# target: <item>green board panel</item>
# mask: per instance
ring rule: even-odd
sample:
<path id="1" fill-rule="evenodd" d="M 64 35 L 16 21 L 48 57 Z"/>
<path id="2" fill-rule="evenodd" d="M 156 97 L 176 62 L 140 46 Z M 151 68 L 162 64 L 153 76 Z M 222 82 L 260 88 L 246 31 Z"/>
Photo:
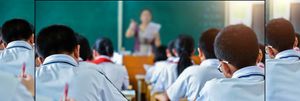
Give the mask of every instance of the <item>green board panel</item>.
<path id="1" fill-rule="evenodd" d="M 37 31 L 39 31 L 44 27 L 54 24 L 61 24 L 66 25 L 70 27 L 75 31 L 88 38 L 89 41 L 92 46 L 98 37 L 106 37 L 110 38 L 113 42 L 116 51 L 117 49 L 117 10 L 118 8 L 117 1 L 61 1 L 36 1 L 36 22 L 37 20 L 36 27 Z"/>
<path id="2" fill-rule="evenodd" d="M 123 8 L 123 22 L 124 20 L 123 27 L 123 45 L 127 50 L 131 50 L 133 48 L 134 40 L 133 38 L 129 39 L 125 39 L 125 33 L 129 25 L 131 19 L 135 19 L 136 21 L 140 21 L 140 13 L 142 9 L 146 8 L 151 10 L 153 14 L 153 21 L 161 24 L 162 26 L 160 33 L 162 43 L 166 45 L 170 40 L 174 39 L 178 35 L 183 33 L 188 34 L 193 36 L 196 41 L 200 35 L 200 33 L 212 27 L 220 28 L 224 27 L 225 19 L 225 6 L 224 2 L 220 1 L 162 1 L 124 1 Z"/>
<path id="3" fill-rule="evenodd" d="M 19 18 L 24 19 L 28 21 L 32 24 L 34 25 L 34 0 L 0 0 L 0 22 L 1 26 L 6 21 L 15 18 Z"/>

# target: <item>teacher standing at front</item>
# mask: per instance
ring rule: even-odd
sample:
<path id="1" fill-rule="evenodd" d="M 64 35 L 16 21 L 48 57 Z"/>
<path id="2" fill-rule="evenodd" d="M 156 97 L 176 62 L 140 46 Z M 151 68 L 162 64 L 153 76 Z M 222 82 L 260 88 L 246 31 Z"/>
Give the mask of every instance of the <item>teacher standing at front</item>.
<path id="1" fill-rule="evenodd" d="M 148 55 L 152 54 L 153 48 L 157 46 L 160 46 L 161 43 L 160 38 L 159 31 L 161 27 L 161 25 L 157 23 L 152 22 L 152 14 L 150 10 L 148 9 L 143 9 L 140 16 L 141 24 L 137 25 L 137 23 L 136 21 L 132 19 L 128 29 L 127 29 L 126 33 L 126 37 L 128 38 L 133 37 L 135 38 L 134 51 L 135 54 L 144 55 Z"/>

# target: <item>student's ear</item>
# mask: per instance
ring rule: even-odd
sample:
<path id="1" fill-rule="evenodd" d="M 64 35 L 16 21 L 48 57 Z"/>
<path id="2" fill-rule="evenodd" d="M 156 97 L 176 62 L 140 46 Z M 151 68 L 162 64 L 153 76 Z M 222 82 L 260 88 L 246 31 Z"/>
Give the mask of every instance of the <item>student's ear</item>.
<path id="1" fill-rule="evenodd" d="M 93 56 L 95 59 L 98 55 L 99 57 L 99 54 L 94 48 L 93 51 Z"/>
<path id="2" fill-rule="evenodd" d="M 274 59 L 276 55 L 275 51 L 272 47 L 266 46 L 266 50 L 268 54 L 271 59 Z"/>
<path id="3" fill-rule="evenodd" d="M 229 64 L 222 62 L 220 62 L 222 66 L 221 69 L 223 73 L 223 75 L 227 78 L 231 78 L 233 74 L 232 70 L 230 68 Z"/>
<path id="4" fill-rule="evenodd" d="M 299 42 L 298 44 L 298 39 L 299 38 L 295 37 L 294 46 L 294 48 L 298 46 Z"/>
<path id="5" fill-rule="evenodd" d="M 203 51 L 199 48 L 197 48 L 199 54 L 198 55 L 200 59 L 200 61 L 206 60 L 205 59 L 205 57 Z"/>
<path id="6" fill-rule="evenodd" d="M 257 58 L 257 62 L 255 63 L 260 63 L 262 60 L 264 54 L 263 53 L 261 49 L 259 49 L 259 52 Z"/>
<path id="7" fill-rule="evenodd" d="M 171 53 L 169 49 L 164 50 L 166 51 L 166 53 L 167 57 L 171 57 Z"/>
<path id="8" fill-rule="evenodd" d="M 31 36 L 27 41 L 30 45 L 34 45 L 34 34 L 33 32 Z"/>
<path id="9" fill-rule="evenodd" d="M 172 53 L 173 52 L 175 56 L 178 56 L 176 49 L 172 49 Z"/>
<path id="10" fill-rule="evenodd" d="M 80 57 L 80 45 L 77 45 L 74 50 L 74 57 L 77 59 L 81 58 Z"/>

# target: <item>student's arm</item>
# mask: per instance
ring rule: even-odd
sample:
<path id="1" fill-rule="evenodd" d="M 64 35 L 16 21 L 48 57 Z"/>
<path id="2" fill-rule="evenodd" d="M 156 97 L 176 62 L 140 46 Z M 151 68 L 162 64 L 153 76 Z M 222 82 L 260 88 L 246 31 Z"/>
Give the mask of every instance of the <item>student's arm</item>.
<path id="1" fill-rule="evenodd" d="M 123 85 L 122 89 L 128 89 L 129 85 L 129 77 L 126 67 L 123 66 L 125 72 Z"/>
<path id="2" fill-rule="evenodd" d="M 187 86 L 189 86 L 187 82 L 188 80 L 186 79 L 188 79 L 185 72 L 182 72 L 181 76 L 180 74 L 179 76 L 176 80 L 167 90 L 167 94 L 170 100 L 172 101 L 176 101 L 180 99 L 181 98 L 185 97 L 187 90 Z"/>
<path id="3" fill-rule="evenodd" d="M 151 94 L 162 92 L 164 92 L 165 88 L 165 87 L 167 84 L 166 83 L 166 79 L 168 75 L 167 74 L 167 68 L 163 68 L 160 74 L 157 79 L 157 82 L 155 83 L 151 92 Z"/>
<path id="4" fill-rule="evenodd" d="M 133 20 L 131 20 L 131 22 L 126 32 L 126 35 L 124 35 L 128 38 L 134 36 L 137 25 L 137 23 Z"/>
<path id="5" fill-rule="evenodd" d="M 33 77 L 31 75 L 27 74 L 25 74 L 26 76 L 25 77 L 21 77 L 20 75 L 19 79 L 20 79 L 22 83 L 27 89 L 31 94 L 33 97 L 35 94 L 34 80 Z"/>

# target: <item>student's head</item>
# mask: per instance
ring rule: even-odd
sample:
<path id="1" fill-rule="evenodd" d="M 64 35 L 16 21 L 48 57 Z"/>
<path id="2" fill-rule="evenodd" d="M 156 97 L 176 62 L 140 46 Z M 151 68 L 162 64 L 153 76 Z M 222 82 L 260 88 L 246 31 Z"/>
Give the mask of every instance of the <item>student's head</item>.
<path id="1" fill-rule="evenodd" d="M 103 37 L 98 39 L 97 39 L 94 45 L 93 49 L 94 49 L 93 51 L 94 57 L 101 55 L 103 55 L 107 56 L 112 57 L 113 55 L 114 50 L 112 42 L 110 39 Z"/>
<path id="2" fill-rule="evenodd" d="M 179 76 L 186 67 L 187 69 L 187 67 L 192 65 L 191 55 L 194 53 L 194 41 L 192 37 L 188 35 L 181 35 L 175 40 L 174 47 L 175 51 L 176 49 L 177 55 L 180 58 L 178 64 L 177 69 L 177 73 Z"/>
<path id="3" fill-rule="evenodd" d="M 92 60 L 93 58 L 93 56 L 91 48 L 87 39 L 83 36 L 77 33 L 76 34 L 77 41 L 80 46 L 80 59 L 81 57 L 83 61 Z"/>
<path id="4" fill-rule="evenodd" d="M 166 50 L 167 49 L 166 46 L 162 45 L 161 45 L 157 47 L 155 47 L 154 52 L 154 62 L 166 60 L 167 59 Z"/>
<path id="5" fill-rule="evenodd" d="M 266 41 L 268 54 L 269 54 L 271 58 L 274 58 L 276 54 L 282 51 L 290 49 L 293 49 L 294 41 L 295 43 L 295 32 L 293 26 L 289 21 L 282 18 L 277 18 L 279 19 L 274 19 L 268 22 L 266 26 Z"/>
<path id="6" fill-rule="evenodd" d="M 175 40 L 171 40 L 168 44 L 166 51 L 167 57 L 175 57 L 175 53 L 172 51 L 174 48 L 174 46 Z"/>
<path id="7" fill-rule="evenodd" d="M 150 9 L 143 9 L 141 12 L 140 18 L 142 23 L 149 23 L 152 19 L 152 13 Z"/>
<path id="8" fill-rule="evenodd" d="M 39 56 L 43 59 L 51 55 L 58 54 L 66 54 L 72 56 L 76 61 L 79 57 L 79 51 L 80 47 L 77 42 L 76 36 L 73 30 L 70 28 L 66 26 L 62 25 L 52 25 L 44 28 L 38 33 L 36 45 Z"/>
<path id="9" fill-rule="evenodd" d="M 8 45 L 7 44 L 13 41 L 16 41 L 21 40 L 26 41 L 30 44 L 33 44 L 34 42 L 33 30 L 30 24 L 30 23 L 25 20 L 21 19 L 13 19 L 6 21 L 2 26 L 2 39 L 4 43 L 4 44 Z"/>
<path id="10" fill-rule="evenodd" d="M 257 40 L 256 35 L 252 29 L 246 26 L 241 24 L 236 24 L 238 25 L 231 25 L 226 27 L 218 33 L 217 37 L 216 37 L 214 45 L 216 57 L 220 60 L 221 66 L 220 70 L 221 69 L 225 77 L 230 78 L 232 77 L 233 73 L 237 70 L 238 70 L 247 66 L 255 66 L 258 56 L 259 49 L 258 48 L 258 44 Z"/>
<path id="11" fill-rule="evenodd" d="M 206 30 L 208 31 L 203 32 L 201 36 L 199 38 L 198 44 L 198 48 L 199 56 L 201 60 L 208 59 L 215 59 L 216 57 L 214 52 L 214 48 L 213 46 L 215 38 L 217 35 L 219 31 L 218 29 L 213 28 L 211 29 Z"/>

